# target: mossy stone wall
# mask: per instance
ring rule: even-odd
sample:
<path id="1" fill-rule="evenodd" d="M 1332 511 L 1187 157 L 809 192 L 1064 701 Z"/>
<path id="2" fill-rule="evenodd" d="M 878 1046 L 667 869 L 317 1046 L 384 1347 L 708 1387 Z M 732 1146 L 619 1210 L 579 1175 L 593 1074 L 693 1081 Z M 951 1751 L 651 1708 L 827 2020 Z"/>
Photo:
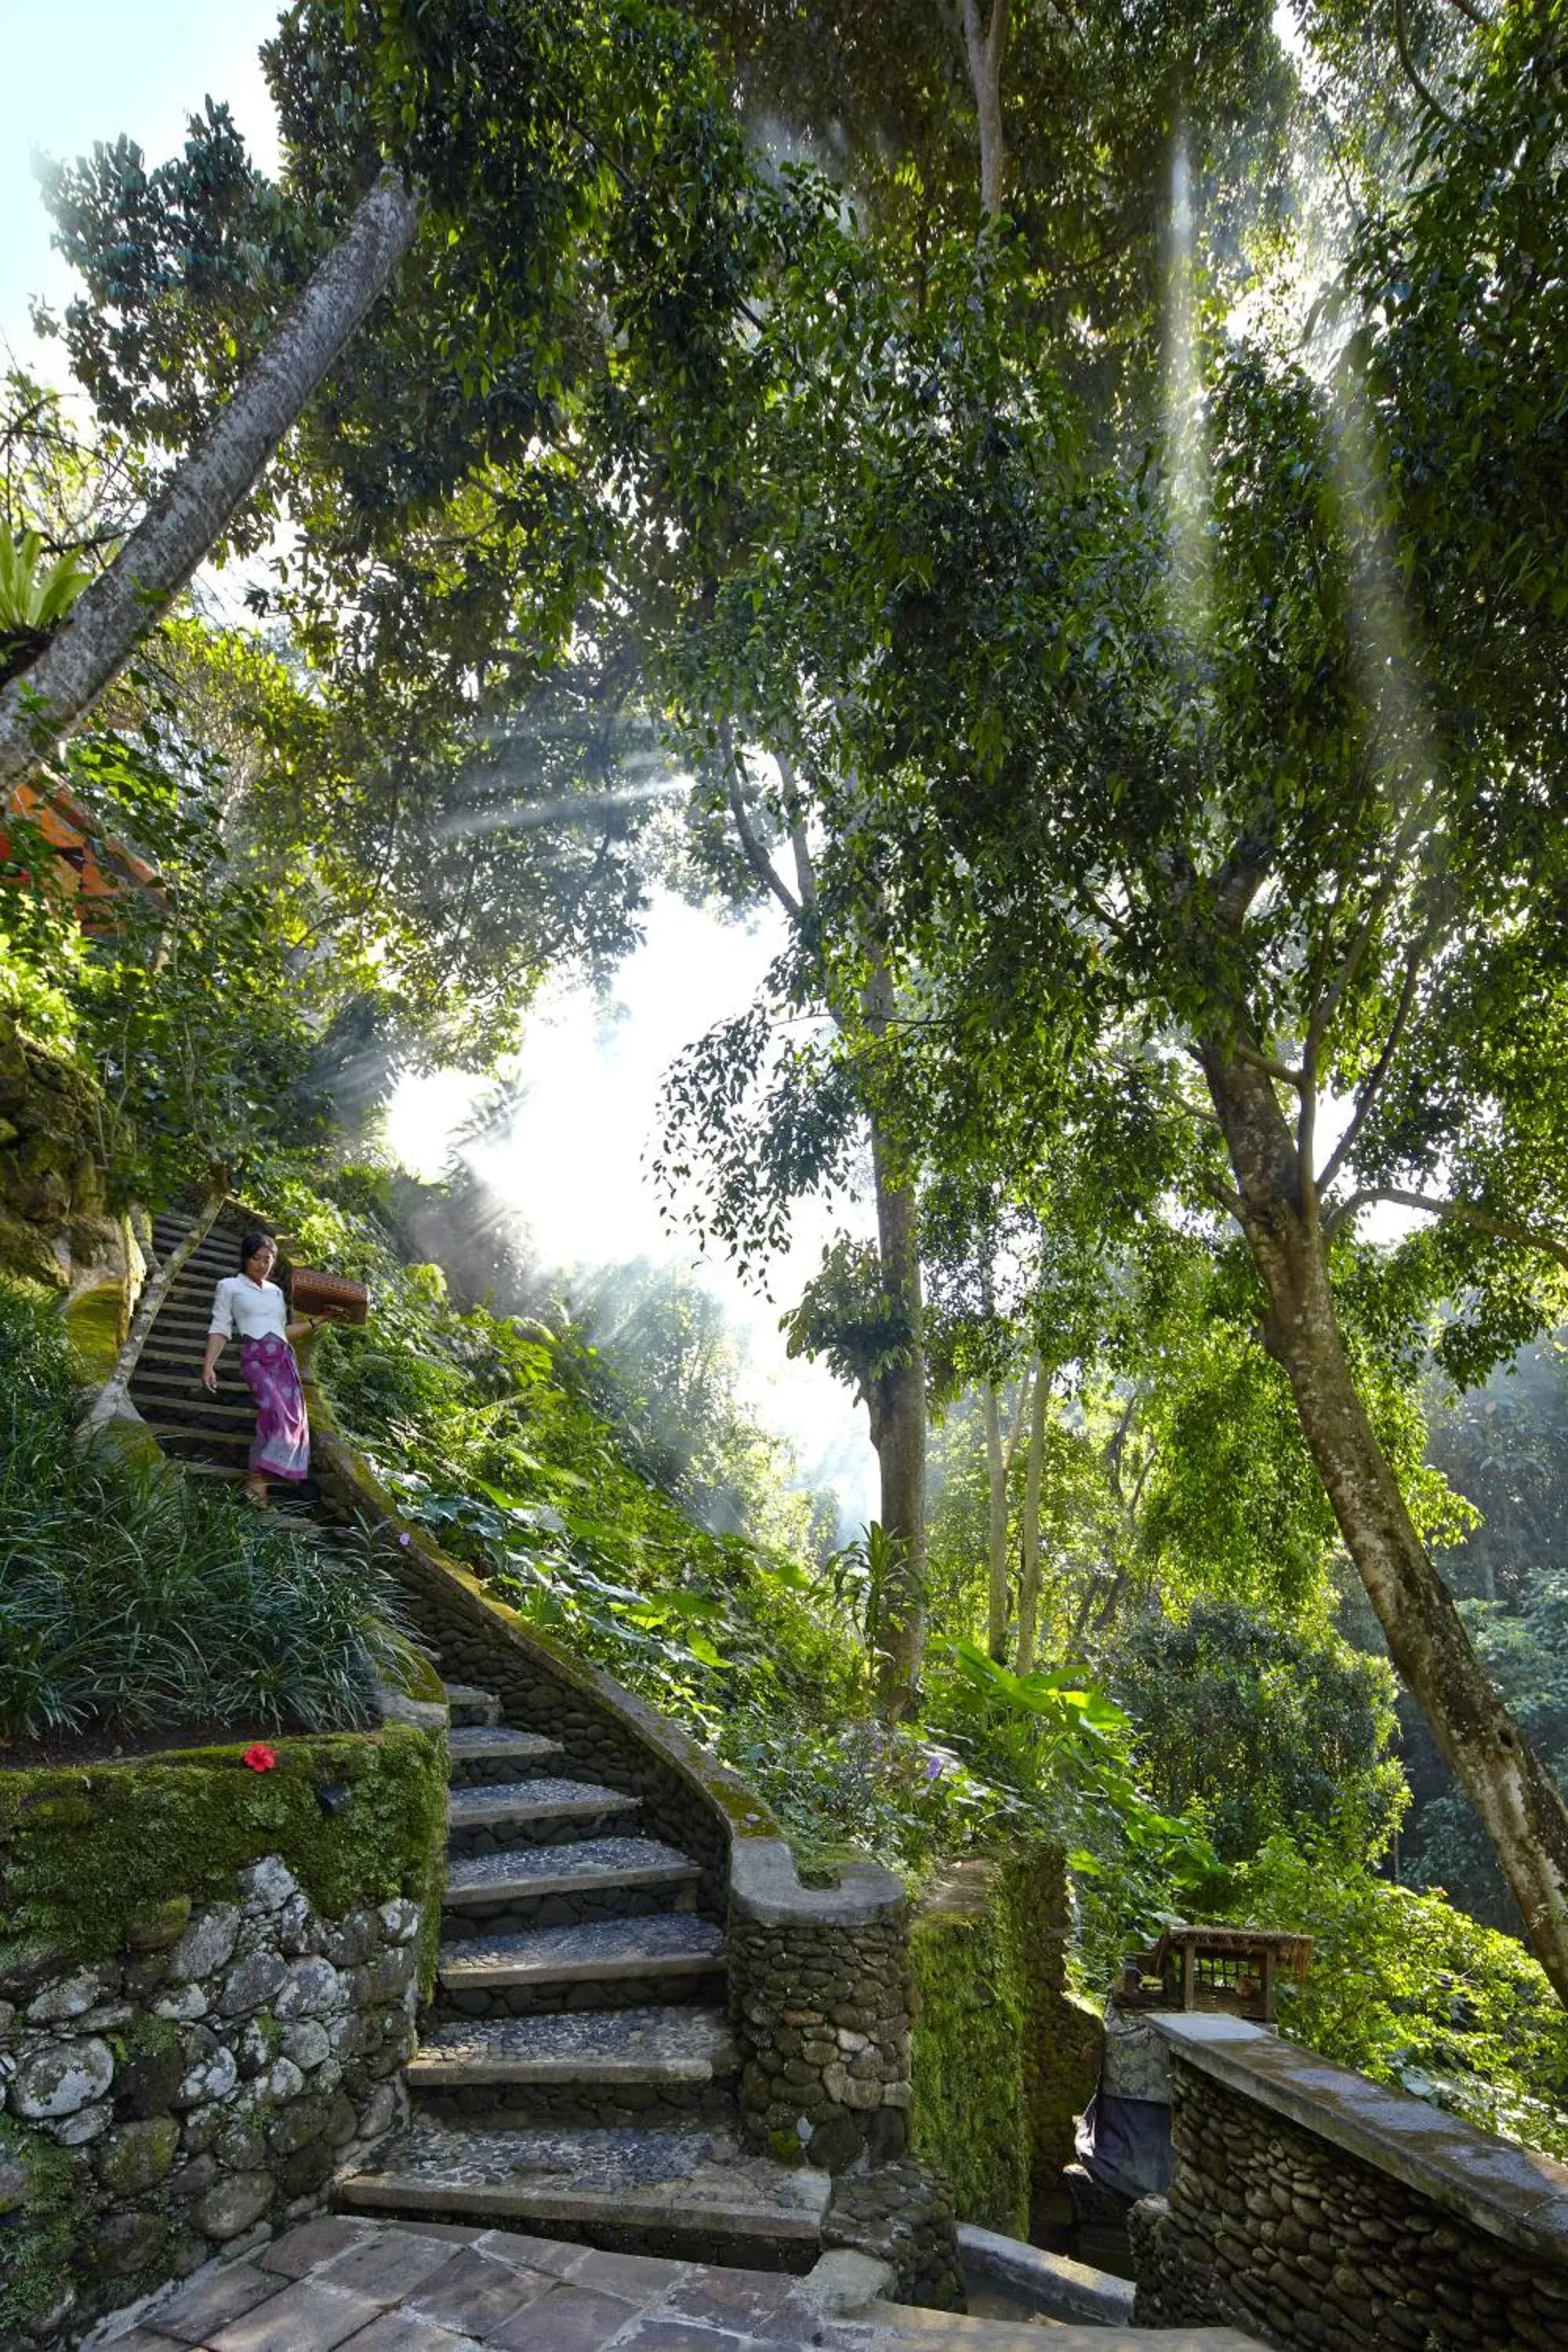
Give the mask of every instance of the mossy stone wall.
<path id="1" fill-rule="evenodd" d="M 68 1061 L 26 1038 L 9 1017 L 0 1013 L 0 1268 L 55 1289 L 75 1289 L 99 1273 L 123 1275 L 126 1236 L 121 1222 L 109 1213 L 102 1160 L 103 1108 L 89 1077 Z"/>
<path id="2" fill-rule="evenodd" d="M 253 2235 L 261 2235 L 320 2205 L 333 2170 L 403 2120 L 402 2078 L 421 1987 L 428 1990 L 444 1868 L 447 1757 L 441 1734 L 392 1723 L 378 1733 L 275 1740 L 273 1769 L 251 1769 L 239 1748 L 209 1748 L 75 1769 L 0 1771 L 0 2352 L 47 2352 L 73 2344 L 95 2320 Z"/>
<path id="3" fill-rule="evenodd" d="M 1065 1858 L 1059 1847 L 1042 1843 L 1003 1857 L 973 1860 L 952 1866 L 930 1889 L 917 1911 L 910 1948 L 914 1993 L 911 2144 L 917 2155 L 948 2173 L 958 2218 L 1027 2240 L 1072 2153 L 1073 2126 L 1098 2077 L 1100 2032 L 1098 2017 L 1067 1990 L 1068 1910 Z"/>

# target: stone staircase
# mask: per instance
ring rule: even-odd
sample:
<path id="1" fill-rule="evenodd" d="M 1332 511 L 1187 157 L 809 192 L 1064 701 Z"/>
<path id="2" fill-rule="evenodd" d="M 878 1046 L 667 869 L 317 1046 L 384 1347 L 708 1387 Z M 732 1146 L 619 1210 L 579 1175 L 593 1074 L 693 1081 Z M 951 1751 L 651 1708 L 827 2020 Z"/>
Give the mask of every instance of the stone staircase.
<path id="1" fill-rule="evenodd" d="M 436 1992 L 406 2074 L 410 2116 L 363 2168 L 337 2180 L 334 2202 L 367 2227 L 408 2220 L 516 2249 L 566 2239 L 615 2256 L 662 2256 L 728 2270 L 739 2291 L 749 2274 L 824 2271 L 886 2252 L 888 2213 L 922 2193 L 918 2167 L 892 2161 L 837 2173 L 754 2153 L 741 2136 L 741 2011 L 758 2014 L 758 1977 L 743 1981 L 732 2015 L 728 1960 L 747 1944 L 728 1945 L 715 1869 L 643 1821 L 644 1798 L 574 1771 L 567 1741 L 502 1717 L 503 1702 L 443 1662 L 444 1640 L 427 1625 L 421 1645 L 446 1678 L 451 1777 L 448 1851 Z M 223 1218 L 172 1284 L 131 1384 L 131 1400 L 164 1452 L 192 1475 L 236 1485 L 244 1479 L 255 1414 L 232 1346 L 220 1360 L 216 1398 L 199 1381 L 215 1282 L 237 1269 L 239 1223 Z M 1259 2352 L 1230 2330 L 1144 2331 L 1006 2323 L 878 2302 L 809 2332 L 812 2343 L 853 2343 L 859 2352 L 918 2352 L 944 2344 L 986 2352 L 1040 2339 L 1118 2352 Z M 802 1897 L 786 1856 L 751 1847 L 751 1939 L 805 1935 L 803 1970 L 822 1972 L 807 1915 L 831 1898 Z M 342 1508 L 314 1477 L 297 1487 L 273 1486 L 273 1515 L 295 1523 L 352 1574 L 362 1553 Z M 784 2010 L 805 1999 L 792 1959 L 785 1968 Z M 419 2323 L 385 2341 L 412 2347 L 436 2336 Z M 183 1236 L 173 1217 L 154 1228 L 161 1253 Z"/>
<path id="2" fill-rule="evenodd" d="M 339 2183 L 340 2205 L 363 2213 L 510 2225 L 582 2240 L 603 2249 L 800 2271 L 816 2259 L 834 2185 L 826 2170 L 752 2154 L 741 2146 L 736 2092 L 742 2062 L 728 2018 L 724 1923 L 700 1906 L 701 1864 L 639 1826 L 640 1798 L 574 1775 L 561 1742 L 501 1722 L 496 1696 L 455 1680 L 447 1685 L 450 1713 L 449 1868 L 436 1997 L 407 2074 L 412 2121 L 372 2169 Z M 244 1477 L 255 1415 L 231 1346 L 220 1359 L 216 1398 L 199 1384 L 214 1284 L 237 1268 L 238 1223 L 221 1219 L 171 1286 L 131 1385 L 132 1401 L 163 1449 L 194 1475 L 237 1485 Z M 273 1491 L 274 1508 L 331 1549 L 345 1541 L 315 1481 Z M 182 1237 L 179 1219 L 155 1226 L 161 1252 Z"/>
<path id="3" fill-rule="evenodd" d="M 668 1843 L 637 1833 L 637 1798 L 562 1775 L 563 1749 L 550 1738 L 498 1726 L 496 1699 L 467 1685 L 448 1685 L 452 1758 L 448 1875 L 436 1999 L 407 2074 L 415 2119 L 375 2167 L 340 2183 L 339 2203 L 359 2212 L 497 2223 L 584 2240 L 604 2249 L 769 2268 L 805 2268 L 816 2258 L 832 2184 L 825 2172 L 745 2154 L 736 2136 L 735 2083 L 740 2061 L 727 2018 L 723 1925 L 698 1909 L 700 1865 Z"/>

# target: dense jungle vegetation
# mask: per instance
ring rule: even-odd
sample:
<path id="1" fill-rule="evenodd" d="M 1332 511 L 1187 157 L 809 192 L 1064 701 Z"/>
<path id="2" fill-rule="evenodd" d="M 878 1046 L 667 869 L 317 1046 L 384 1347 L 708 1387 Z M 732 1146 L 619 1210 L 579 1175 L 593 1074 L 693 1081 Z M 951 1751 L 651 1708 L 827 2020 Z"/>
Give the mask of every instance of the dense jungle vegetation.
<path id="1" fill-rule="evenodd" d="M 1288 42 L 1264 5 L 896 7 L 449 0 L 416 11 L 300 0 L 265 53 L 285 160 L 268 178 L 216 103 L 155 170 L 124 142 L 49 172 L 46 194 L 84 293 L 53 326 L 91 417 L 16 371 L 0 403 L 0 1017 L 85 1088 L 109 1209 L 134 1219 L 225 1188 L 376 1296 L 372 1326 L 322 1343 L 321 1388 L 406 1509 L 515 1604 L 669 1710 L 764 1792 L 810 1859 L 862 1845 L 916 1879 L 958 1851 L 1043 1832 L 1071 1848 L 1086 1987 L 1170 1914 L 1267 1918 L 1320 1939 L 1288 2030 L 1531 2143 L 1568 2154 L 1568 1673 L 1564 747 L 1563 171 L 1568 22 L 1558 5 L 1301 6 Z M 742 1405 L 730 1342 L 700 1290 L 647 1269 L 542 1270 L 466 1166 L 421 1189 L 380 1151 L 376 1112 L 399 1071 L 458 1067 L 498 1081 L 543 983 L 611 977 L 661 887 L 733 917 L 766 900 L 788 938 L 762 1001 L 696 1041 L 669 1074 L 655 1162 L 673 1214 L 761 1270 L 805 1193 L 859 1194 L 876 1239 L 841 1233 L 786 1320 L 790 1348 L 829 1365 L 878 1454 L 879 1516 L 851 1536 Z M 7 1724 L 148 1721 L 249 1700 L 114 1685 L 113 1610 L 134 1604 L 136 1513 L 202 1577 L 233 1516 L 145 1493 L 66 1621 L 70 1531 L 39 1507 L 62 1462 L 68 1381 L 37 1305 L 59 1270 L 15 1245 L 0 1426 L 0 1699 Z M 331 1613 L 303 1555 L 289 1566 L 310 1671 L 276 1702 L 300 1720 L 353 1697 L 374 1633 Z M 104 866 L 130 849 L 142 875 L 83 907 L 46 824 L 68 805 Z M 215 623 L 188 584 L 203 561 L 242 569 L 247 625 Z M 0 1136 L 7 1237 L 40 1182 Z M 284 1571 L 236 1528 L 237 1596 Z M 286 424 L 254 398 L 259 361 L 289 385 Z"/>

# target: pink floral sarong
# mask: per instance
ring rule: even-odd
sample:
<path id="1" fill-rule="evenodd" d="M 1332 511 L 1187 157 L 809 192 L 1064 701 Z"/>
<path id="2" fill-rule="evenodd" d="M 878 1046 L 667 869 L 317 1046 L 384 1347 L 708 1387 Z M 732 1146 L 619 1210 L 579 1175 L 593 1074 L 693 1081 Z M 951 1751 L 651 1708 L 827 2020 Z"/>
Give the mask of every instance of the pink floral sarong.
<path id="1" fill-rule="evenodd" d="M 307 1412 L 296 1359 L 287 1340 L 274 1334 L 239 1341 L 239 1366 L 255 1399 L 258 1410 L 257 1433 L 248 1455 L 251 1473 L 300 1483 L 310 1475 L 310 1443 Z"/>

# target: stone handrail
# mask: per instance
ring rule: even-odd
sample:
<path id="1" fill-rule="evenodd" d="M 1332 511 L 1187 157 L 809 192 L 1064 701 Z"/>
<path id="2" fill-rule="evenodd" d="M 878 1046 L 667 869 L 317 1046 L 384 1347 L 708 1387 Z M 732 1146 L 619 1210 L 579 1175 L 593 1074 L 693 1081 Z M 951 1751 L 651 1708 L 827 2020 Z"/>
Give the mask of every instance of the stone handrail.
<path id="1" fill-rule="evenodd" d="M 842 1864 L 834 1886 L 805 1885 L 780 1827 L 760 1799 L 687 1734 L 646 1702 L 531 1625 L 402 1514 L 369 1464 L 347 1443 L 310 1370 L 305 1376 L 316 1473 L 330 1503 L 373 1532 L 414 1622 L 532 1728 L 557 1732 L 575 1764 L 640 1797 L 648 1826 L 692 1853 L 703 1867 L 702 1898 L 726 1917 L 731 2016 L 743 2055 L 742 2128 L 752 2146 L 779 2153 L 787 2144 L 836 2171 L 867 2151 L 876 2159 L 902 2156 L 908 2142 L 910 2029 L 907 1895 L 900 1879 L 870 1860 Z"/>
<path id="2" fill-rule="evenodd" d="M 1498 2137 L 1398 2088 L 1387 2086 L 1244 2020 L 1229 2016 L 1153 2012 L 1149 2021 L 1184 2063 L 1408 2187 L 1451 2212 L 1532 2254 L 1568 2263 L 1568 2165 Z"/>
<path id="3" fill-rule="evenodd" d="M 1295 2352 L 1362 2352 L 1371 2344 L 1397 2352 L 1471 2352 L 1483 2344 L 1545 2351 L 1568 2342 L 1568 2166 L 1501 2139 L 1242 2020 L 1220 2015 L 1154 2013 L 1150 2021 L 1172 2056 L 1173 2172 L 1167 2195 L 1143 2199 L 1130 2214 L 1141 2327 L 1237 2323 Z"/>

